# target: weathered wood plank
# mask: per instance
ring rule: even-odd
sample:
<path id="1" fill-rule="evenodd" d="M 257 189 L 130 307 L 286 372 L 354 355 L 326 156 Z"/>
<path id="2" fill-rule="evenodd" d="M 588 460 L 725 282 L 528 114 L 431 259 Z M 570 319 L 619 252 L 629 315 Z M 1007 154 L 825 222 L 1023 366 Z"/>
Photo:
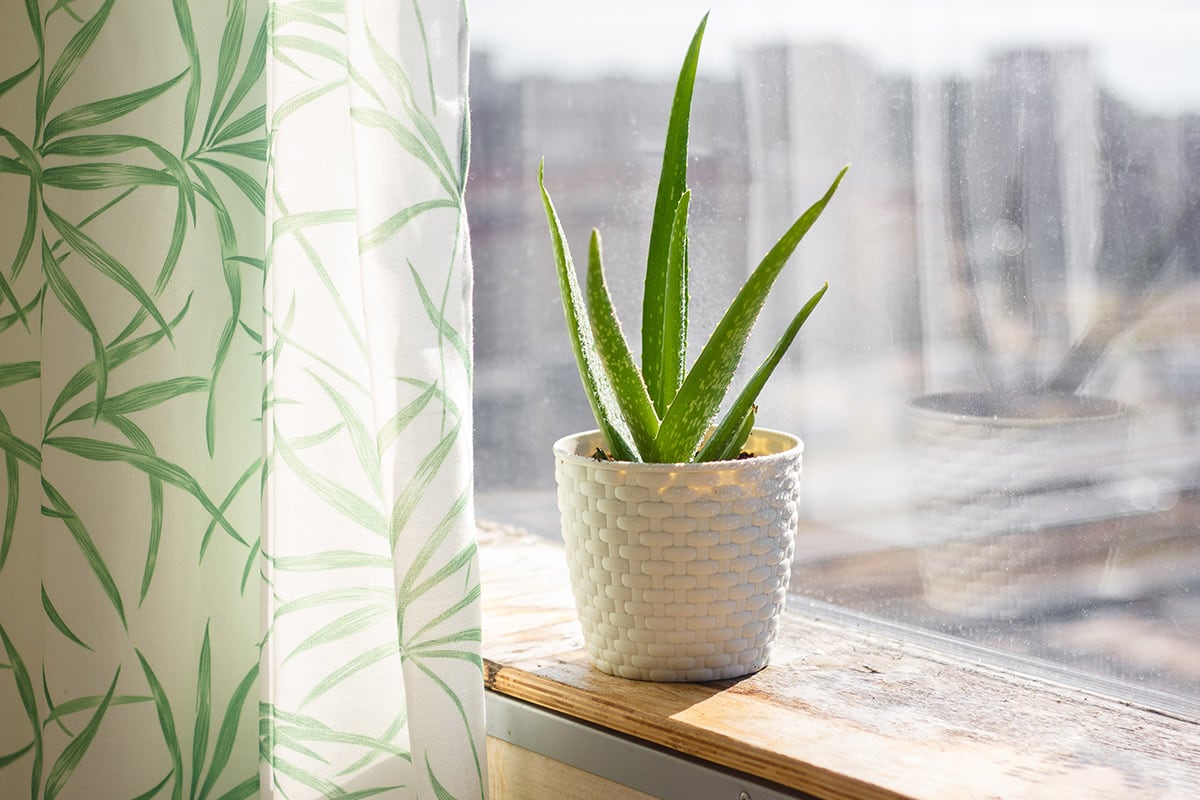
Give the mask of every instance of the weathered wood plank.
<path id="1" fill-rule="evenodd" d="M 907 642 L 792 612 L 770 668 L 745 679 L 704 684 L 652 684 L 613 678 L 591 668 L 583 651 L 561 553 L 543 541 L 500 531 L 482 531 L 485 679 L 488 689 L 823 798 L 1087 797 L 1110 798 L 1194 798 L 1200 795 L 1200 723 L 1172 718 L 1038 680 L 1015 676 Z"/>

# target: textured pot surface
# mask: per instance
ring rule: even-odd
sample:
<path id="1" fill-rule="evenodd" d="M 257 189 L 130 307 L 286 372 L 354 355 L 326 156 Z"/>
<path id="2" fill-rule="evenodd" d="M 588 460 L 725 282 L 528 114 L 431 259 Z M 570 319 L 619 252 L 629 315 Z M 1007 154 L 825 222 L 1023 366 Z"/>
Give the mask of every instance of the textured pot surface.
<path id="1" fill-rule="evenodd" d="M 701 681 L 731 678 L 755 672 L 767 665 L 778 628 L 790 576 L 799 499 L 802 444 L 792 435 L 757 429 L 747 444 L 755 458 L 704 464 L 642 464 L 596 460 L 591 456 L 603 441 L 597 431 L 565 437 L 555 444 L 556 476 L 566 555 L 577 609 L 593 666 L 604 672 L 629 678 L 660 681 Z"/>
<path id="2" fill-rule="evenodd" d="M 966 618 L 1009 618 L 1025 616 L 1076 601 L 1095 589 L 1065 581 L 1064 555 L 1108 546 L 1104 541 L 1072 541 L 1086 534 L 1082 525 L 1105 512 L 1102 500 L 1112 482 L 1121 479 L 1127 443 L 1130 414 L 1114 400 L 1081 396 L 995 398 L 985 394 L 949 393 L 925 396 L 910 403 L 912 461 L 910 503 L 926 602 L 933 608 Z"/>

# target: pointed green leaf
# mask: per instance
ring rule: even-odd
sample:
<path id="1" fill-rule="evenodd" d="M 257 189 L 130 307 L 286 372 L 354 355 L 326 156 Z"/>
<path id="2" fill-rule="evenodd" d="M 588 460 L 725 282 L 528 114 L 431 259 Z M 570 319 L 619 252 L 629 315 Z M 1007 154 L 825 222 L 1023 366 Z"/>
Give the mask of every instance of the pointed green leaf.
<path id="1" fill-rule="evenodd" d="M 355 107 L 351 109 L 352 119 L 362 124 L 386 130 L 395 138 L 402 148 L 424 165 L 438 180 L 446 192 L 448 197 L 456 201 L 460 197 L 455 180 L 445 170 L 423 141 L 402 125 L 399 121 L 385 113 L 371 108 Z"/>
<path id="2" fill-rule="evenodd" d="M 417 581 L 436 553 L 448 537 L 467 508 L 468 497 L 465 493 L 460 495 L 428 537 L 411 561 L 405 575 L 396 588 L 397 604 L 402 610 L 418 595 L 414 590 Z"/>
<path id="3" fill-rule="evenodd" d="M 468 368 L 468 373 L 472 362 L 470 349 L 463 337 L 446 318 L 442 310 L 435 306 L 419 274 L 410 260 L 408 265 L 424 310 L 439 334 L 439 341 L 443 339 L 449 342 L 455 350 L 464 366 Z"/>
<path id="4" fill-rule="evenodd" d="M 62 389 L 51 406 L 47 419 L 47 431 L 53 430 L 57 415 L 65 405 L 97 381 L 97 367 L 95 363 L 89 363 L 77 371 Z M 106 348 L 105 359 L 110 369 L 115 369 L 140 354 L 147 351 L 165 337 L 162 331 L 155 331 L 135 340 Z M 190 294 L 182 309 L 170 323 L 172 330 L 180 323 L 190 307 Z"/>
<path id="5" fill-rule="evenodd" d="M 828 289 L 828 282 L 814 294 L 793 319 L 772 351 L 756 371 L 730 408 L 726 416 L 718 427 L 713 438 L 742 436 L 739 442 L 729 443 L 728 438 L 724 438 L 726 451 L 731 446 L 740 446 L 740 442 L 744 442 L 750 430 L 743 435 L 738 431 L 746 426 L 741 420 L 752 416 L 752 410 L 759 394 L 772 373 L 787 351 L 799 331 Z M 703 450 L 697 461 L 705 461 Z M 713 450 L 719 459 L 726 457 Z"/>
<path id="6" fill-rule="evenodd" d="M 45 495 L 50 502 L 54 516 L 61 519 L 73 537 L 102 588 L 117 612 L 123 627 L 127 627 L 123 602 L 114 579 L 85 526 L 65 499 L 56 489 L 43 478 L 42 485 Z"/>
<path id="7" fill-rule="evenodd" d="M 429 762 L 428 754 L 426 754 L 426 763 L 427 775 L 434 792 L 435 800 L 456 800 L 453 794 L 439 782 Z"/>
<path id="8" fill-rule="evenodd" d="M 91 651 L 94 649 L 86 644 L 73 633 L 67 625 L 51 601 L 45 589 L 44 583 L 41 588 L 41 593 L 42 607 L 51 623 L 65 636 L 69 639 L 87 650 Z"/>
<path id="9" fill-rule="evenodd" d="M 679 74 L 669 120 L 650 236 L 643 300 L 642 339 L 642 370 L 650 395 L 656 402 L 667 393 L 660 387 L 665 373 L 661 357 L 665 347 L 664 336 L 669 333 L 664 313 L 667 307 L 669 259 L 674 223 L 681 197 L 686 190 L 688 143 L 692 97 L 700 51 L 708 16 L 704 15 L 693 36 Z M 659 405 L 659 413 L 665 415 L 665 408 Z"/>
<path id="10" fill-rule="evenodd" d="M 664 290 L 662 353 L 660 359 L 659 394 L 655 399 L 655 408 L 664 415 L 676 395 L 685 375 L 688 328 L 688 281 L 689 275 L 688 246 L 688 215 L 691 194 L 687 190 L 681 196 L 673 220 Z"/>
<path id="11" fill-rule="evenodd" d="M 202 142 L 208 142 L 210 135 L 217 124 L 220 105 L 236 71 L 241 48 L 246 15 L 245 0 L 232 0 L 227 6 L 227 17 L 219 51 L 216 82 L 209 112 L 202 137 Z"/>
<path id="12" fill-rule="evenodd" d="M 257 795 L 260 790 L 260 779 L 257 773 L 256 773 L 220 796 L 219 800 L 246 800 Z"/>
<path id="13" fill-rule="evenodd" d="M 220 145 L 225 142 L 253 132 L 264 131 L 266 119 L 265 120 L 266 106 L 262 105 L 253 109 L 229 124 L 216 135 L 213 140 L 213 145 Z"/>
<path id="14" fill-rule="evenodd" d="M 260 214 L 265 214 L 265 191 L 263 178 L 252 176 L 245 171 L 217 159 L 199 156 L 194 160 L 210 165 L 226 175 L 234 184 L 252 203 Z"/>
<path id="15" fill-rule="evenodd" d="M 119 666 L 104 698 L 86 727 L 73 739 L 69 742 L 47 775 L 44 796 L 45 800 L 54 800 L 62 790 L 87 751 L 97 732 L 111 700 L 121 671 Z"/>
<path id="16" fill-rule="evenodd" d="M 52 712 L 43 722 L 43 727 L 77 713 L 97 707 L 103 700 L 103 696 L 95 695 L 81 697 L 62 702 L 55 706 Z M 110 700 L 110 706 L 135 704 L 153 702 L 154 698 L 149 696 L 129 695 L 114 695 Z"/>
<path id="17" fill-rule="evenodd" d="M 417 418 L 437 392 L 437 384 L 430 384 L 419 396 L 397 412 L 380 430 L 377 436 L 377 444 L 378 452 L 382 453 L 387 450 L 409 424 Z"/>
<path id="18" fill-rule="evenodd" d="M 116 119 L 142 107 L 178 83 L 189 72 L 186 70 L 160 84 L 129 94 L 84 104 L 62 113 L 46 124 L 44 139 L 49 141 L 71 131 L 96 126 Z"/>
<path id="19" fill-rule="evenodd" d="M 593 228 L 590 244 L 587 278 L 587 293 L 591 327 L 597 351 L 611 381 L 622 415 L 627 422 L 639 452 L 646 453 L 651 452 L 660 422 L 642 376 L 635 362 L 612 303 L 603 268 L 600 233 Z"/>
<path id="20" fill-rule="evenodd" d="M 0 82 L 0 98 L 17 85 L 34 73 L 40 63 L 36 61 L 30 65 L 30 66 L 18 73 Z"/>
<path id="21" fill-rule="evenodd" d="M 45 440 L 44 444 L 86 459 L 104 462 L 121 462 L 183 490 L 194 497 L 221 525 L 231 537 L 246 547 L 250 546 L 227 520 L 191 475 L 177 465 L 157 456 L 132 448 L 107 442 L 79 437 L 52 437 Z"/>
<path id="22" fill-rule="evenodd" d="M 96 377 L 97 395 L 93 405 L 97 417 L 102 408 L 107 390 L 108 374 L 107 353 L 97 328 L 81 298 L 62 270 L 59 261 L 54 257 L 44 236 L 42 238 L 43 270 L 47 280 L 47 284 L 68 313 L 78 322 L 91 337 L 94 352 L 93 373 Z"/>
<path id="23" fill-rule="evenodd" d="M 367 530 L 381 536 L 386 536 L 387 522 L 382 512 L 369 501 L 331 480 L 307 465 L 298 457 L 283 437 L 278 436 L 276 440 L 276 448 L 290 469 L 306 484 L 330 507 Z"/>
<path id="24" fill-rule="evenodd" d="M 195 32 L 187 0 L 171 0 L 181 38 L 188 57 L 189 66 L 187 73 L 190 77 L 184 108 L 184 124 L 182 133 L 181 150 L 186 153 L 193 132 L 198 111 L 202 79 L 200 54 Z"/>
<path id="25" fill-rule="evenodd" d="M 183 376 L 137 387 L 121 394 L 106 398 L 103 411 L 107 415 L 127 415 L 158 406 L 184 394 L 202 392 L 207 390 L 209 383 L 207 379 L 195 376 Z M 63 419 L 61 424 L 81 420 L 96 418 L 95 402 L 93 401 L 80 406 Z"/>
<path id="26" fill-rule="evenodd" d="M 230 699 L 226 709 L 214 748 L 212 761 L 199 796 L 199 800 L 205 800 L 211 792 L 232 755 L 237 732 L 246 698 L 257 682 L 260 667 L 256 662 L 239 683 Z"/>
<path id="27" fill-rule="evenodd" d="M 2 624 L 0 624 L 0 641 L 4 648 L 8 663 L 13 671 L 19 697 L 33 734 L 34 760 L 31 773 L 32 798 L 38 796 L 42 778 L 43 758 L 43 748 L 42 731 L 38 721 L 39 713 L 34 686 L 24 661 L 8 636 Z"/>
<path id="28" fill-rule="evenodd" d="M 156 797 L 162 789 L 172 777 L 173 773 L 168 773 L 160 782 L 150 789 L 134 798 L 133 800 L 152 800 L 152 798 Z"/>
<path id="29" fill-rule="evenodd" d="M 170 186 L 177 185 L 177 178 L 166 171 L 133 165 L 113 163 L 84 163 L 58 167 L 47 167 L 43 173 L 44 183 L 49 186 L 71 190 L 86 191 L 124 186 L 138 186 L 153 185 Z"/>
<path id="30" fill-rule="evenodd" d="M 46 80 L 42 103 L 44 108 L 51 106 L 59 93 L 69 80 L 94 42 L 108 17 L 115 0 L 106 0 L 94 16 L 78 30 L 67 45 L 50 71 Z"/>
<path id="31" fill-rule="evenodd" d="M 456 200 L 435 199 L 420 202 L 399 211 L 360 237 L 359 242 L 359 253 L 365 252 L 389 240 L 411 221 L 422 214 L 437 209 L 459 209 Z"/>
<path id="32" fill-rule="evenodd" d="M 133 298 L 137 300 L 157 323 L 168 338 L 174 340 L 170 328 L 151 298 L 139 284 L 130 271 L 79 229 L 65 220 L 49 208 L 44 206 L 48 218 L 54 227 L 73 249 L 82 256 L 100 272 L 126 290 Z"/>
<path id="33" fill-rule="evenodd" d="M 382 501 L 383 495 L 380 460 L 374 437 L 369 433 L 366 426 L 360 418 L 356 410 L 346 398 L 318 375 L 310 372 L 311 377 L 315 380 L 329 399 L 333 402 L 345 424 L 352 445 L 363 473 L 374 489 L 378 498 Z"/>
<path id="34" fill-rule="evenodd" d="M 656 441 L 655 460 L 670 463 L 690 461 L 722 402 L 738 365 L 747 340 L 773 284 L 792 253 L 824 209 L 836 190 L 847 170 L 843 167 L 824 196 L 810 207 L 791 227 L 763 259 L 740 290 L 692 367 L 663 421 Z"/>
<path id="35" fill-rule="evenodd" d="M 20 759 L 34 748 L 34 742 L 32 741 L 27 745 L 12 753 L 0 756 L 0 769 L 4 768 Z"/>
<path id="36" fill-rule="evenodd" d="M 389 524 L 389 539 L 391 552 L 395 551 L 401 535 L 420 502 L 456 443 L 462 428 L 461 418 L 455 425 L 423 459 L 418 465 L 413 475 L 400 493 L 393 507 Z"/>
<path id="37" fill-rule="evenodd" d="M 538 181 L 549 226 L 558 276 L 560 292 L 567 328 L 581 379 L 595 418 L 613 457 L 619 460 L 632 461 L 643 460 L 642 454 L 637 451 L 635 441 L 628 424 L 621 412 L 615 391 L 597 352 L 590 326 L 586 324 L 587 314 L 562 226 L 544 183 L 544 160 L 539 166 Z"/>
<path id="38" fill-rule="evenodd" d="M 742 451 L 754 427 L 758 407 L 752 405 L 739 424 L 727 426 L 719 426 L 705 443 L 696 457 L 696 462 L 722 461 L 736 459 Z M 732 421 L 734 417 L 730 415 L 725 419 Z"/>
<path id="39" fill-rule="evenodd" d="M 397 653 L 397 646 L 393 641 L 378 646 L 351 659 L 319 681 L 306 696 L 302 702 L 301 707 L 306 706 L 358 672 Z"/>
<path id="40" fill-rule="evenodd" d="M 172 793 L 173 800 L 178 800 L 182 797 L 183 773 L 182 753 L 173 715 L 165 689 L 140 650 L 135 648 L 135 652 L 151 691 L 155 704 L 160 727 L 172 764 L 174 777 Z"/>
<path id="41" fill-rule="evenodd" d="M 4 444 L 0 441 L 0 450 L 4 451 L 4 458 L 6 495 L 5 512 L 3 528 L 0 534 L 0 571 L 4 567 L 14 538 L 20 495 L 20 486 L 19 465 L 16 455 L 5 448 Z M 19 441 L 12 435 L 10 427 L 4 415 L 0 411 L 0 435 L 15 441 Z"/>
<path id="42" fill-rule="evenodd" d="M 268 22 L 271 14 L 263 16 L 248 58 L 237 84 L 214 127 L 214 136 L 219 132 L 243 100 L 255 87 L 264 73 L 268 40 Z"/>
<path id="43" fill-rule="evenodd" d="M 41 361 L 28 361 L 0 364 L 0 388 L 11 386 L 27 381 L 39 379 L 41 375 Z"/>
<path id="44" fill-rule="evenodd" d="M 377 604 L 357 609 L 341 616 L 320 628 L 307 637 L 285 657 L 284 663 L 307 650 L 344 639 L 368 628 L 390 615 L 390 604 Z"/>
<path id="45" fill-rule="evenodd" d="M 198 668 L 196 699 L 196 711 L 192 747 L 191 781 L 189 798 L 196 798 L 200 777 L 203 770 L 207 751 L 212 707 L 212 681 L 210 623 L 206 624 Z"/>
<path id="46" fill-rule="evenodd" d="M 284 571 L 305 572 L 324 571 L 334 569 L 357 569 L 366 568 L 392 571 L 393 567 L 392 559 L 385 556 L 378 556 L 352 551 L 326 551 L 306 556 L 292 556 L 267 559 L 277 568 Z"/>

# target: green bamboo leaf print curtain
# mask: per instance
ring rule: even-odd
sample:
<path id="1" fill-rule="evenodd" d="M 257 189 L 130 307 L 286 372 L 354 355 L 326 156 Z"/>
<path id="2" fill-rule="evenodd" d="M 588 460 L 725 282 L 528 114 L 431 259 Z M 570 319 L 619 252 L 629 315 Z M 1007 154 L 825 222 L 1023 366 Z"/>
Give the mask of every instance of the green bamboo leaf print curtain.
<path id="1" fill-rule="evenodd" d="M 485 794 L 479 604 L 471 496 L 470 251 L 463 200 L 468 158 L 465 8 L 461 0 L 331 1 L 199 0 L 8 0 L 0 12 L 0 798 L 482 798 Z"/>

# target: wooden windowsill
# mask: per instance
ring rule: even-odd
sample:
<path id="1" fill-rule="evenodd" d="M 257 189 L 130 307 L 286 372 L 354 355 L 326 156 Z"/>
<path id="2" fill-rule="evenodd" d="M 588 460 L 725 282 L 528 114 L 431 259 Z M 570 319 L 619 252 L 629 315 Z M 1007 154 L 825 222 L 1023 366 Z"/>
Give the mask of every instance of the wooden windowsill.
<path id="1" fill-rule="evenodd" d="M 483 584 L 485 688 L 621 734 L 818 797 L 839 798 L 1087 797 L 1102 798 L 1194 798 L 1200 795 L 1200 723 L 1158 713 L 1054 683 L 1014 674 L 904 640 L 790 610 L 770 667 L 746 679 L 699 684 L 661 684 L 630 681 L 601 674 L 589 665 L 576 619 L 561 551 L 538 538 L 490 528 L 480 531 Z"/>

